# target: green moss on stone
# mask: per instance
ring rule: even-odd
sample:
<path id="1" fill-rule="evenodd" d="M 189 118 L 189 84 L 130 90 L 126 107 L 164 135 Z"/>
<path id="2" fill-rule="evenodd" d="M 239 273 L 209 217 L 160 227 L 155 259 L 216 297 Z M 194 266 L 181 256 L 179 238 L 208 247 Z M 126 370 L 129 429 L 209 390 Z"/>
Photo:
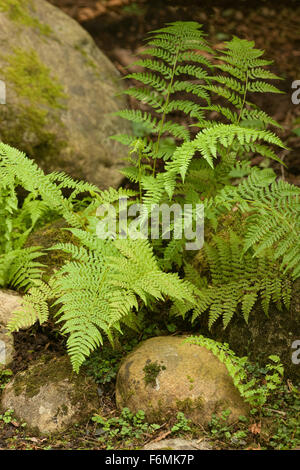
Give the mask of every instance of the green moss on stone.
<path id="1" fill-rule="evenodd" d="M 29 237 L 26 243 L 25 247 L 36 246 L 40 246 L 44 249 L 49 248 L 59 243 L 72 243 L 75 245 L 79 245 L 78 241 L 69 230 L 65 230 L 68 226 L 64 219 L 60 219 L 47 224 L 41 228 L 33 232 Z M 46 266 L 43 277 L 47 282 L 53 273 L 64 265 L 67 261 L 71 260 L 71 255 L 60 250 L 50 250 L 45 257 L 40 257 L 40 261 Z"/>
<path id="2" fill-rule="evenodd" d="M 33 4 L 31 0 L 0 0 L 0 12 L 6 12 L 10 20 L 25 26 L 34 28 L 38 30 L 42 34 L 48 36 L 50 35 L 52 31 L 49 25 L 43 24 L 36 18 L 33 16 L 34 10 Z"/>
<path id="3" fill-rule="evenodd" d="M 69 361 L 67 358 L 66 360 L 57 362 L 57 368 L 54 360 L 49 361 L 45 360 L 22 373 L 17 374 L 13 383 L 14 391 L 17 396 L 21 394 L 24 390 L 27 398 L 31 398 L 38 394 L 41 387 L 51 383 L 57 383 L 64 380 L 70 376 L 71 370 L 71 366 Z"/>
<path id="4" fill-rule="evenodd" d="M 24 392 L 28 399 L 32 398 L 40 392 L 41 387 L 44 387 L 50 384 L 55 384 L 67 380 L 72 380 L 73 385 L 71 402 L 73 406 L 80 404 L 84 405 L 85 402 L 92 403 L 98 400 L 95 384 L 84 374 L 83 368 L 79 375 L 74 374 L 68 357 L 60 358 L 47 358 L 47 357 L 24 372 L 18 373 L 15 377 L 13 384 L 14 392 L 17 396 Z M 65 415 L 67 414 L 68 410 L 67 406 L 65 405 L 60 408 L 59 412 Z"/>
<path id="5" fill-rule="evenodd" d="M 161 370 L 165 370 L 167 368 L 163 365 L 160 365 L 156 362 L 150 362 L 150 361 L 146 363 L 144 368 L 142 369 L 145 373 L 144 380 L 146 385 L 150 385 L 155 386 L 156 382 L 156 379 Z"/>
<path id="6" fill-rule="evenodd" d="M 183 400 L 177 400 L 176 402 L 176 406 L 178 410 L 187 414 L 192 412 L 195 410 L 201 410 L 203 407 L 203 400 L 199 397 L 195 399 L 187 398 Z"/>
<path id="7" fill-rule="evenodd" d="M 61 102 L 66 96 L 61 85 L 55 77 L 51 75 L 50 69 L 43 64 L 37 54 L 35 50 L 26 50 L 19 48 L 15 48 L 12 53 L 4 58 L 8 65 L 4 70 L 4 75 L 9 84 L 12 84 L 18 92 L 18 95 L 22 96 L 29 100 L 31 104 L 37 104 L 49 106 L 53 109 L 63 109 L 64 107 Z"/>
<path id="8" fill-rule="evenodd" d="M 44 161 L 50 160 L 59 153 L 66 144 L 64 140 L 49 130 L 54 127 L 53 125 L 64 127 L 59 118 L 59 111 L 65 108 L 64 101 L 67 97 L 62 86 L 48 68 L 43 64 L 35 51 L 17 48 L 12 51 L 12 54 L 2 57 L 6 64 L 1 73 L 6 83 L 14 89 L 17 96 L 24 99 L 17 104 L 17 110 L 14 109 L 14 105 L 9 103 L 1 108 L 1 115 L 0 132 L 1 140 L 22 150 L 30 156 L 34 156 Z"/>

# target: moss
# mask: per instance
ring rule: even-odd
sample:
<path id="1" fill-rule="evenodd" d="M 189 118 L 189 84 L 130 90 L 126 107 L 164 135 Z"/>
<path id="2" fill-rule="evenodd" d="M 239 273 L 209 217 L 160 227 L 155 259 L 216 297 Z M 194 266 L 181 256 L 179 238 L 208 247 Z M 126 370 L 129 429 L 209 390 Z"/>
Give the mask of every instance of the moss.
<path id="1" fill-rule="evenodd" d="M 148 361 L 143 369 L 145 373 L 144 380 L 146 385 L 151 385 L 154 387 L 156 383 L 156 379 L 159 374 L 161 370 L 165 370 L 167 368 L 163 365 L 160 365 L 156 362 L 152 362 Z"/>
<path id="2" fill-rule="evenodd" d="M 65 142 L 49 130 L 55 124 L 64 127 L 59 118 L 59 111 L 65 108 L 64 101 L 67 97 L 62 86 L 57 79 L 41 61 L 35 51 L 15 48 L 10 55 L 1 57 L 7 64 L 1 72 L 5 81 L 13 87 L 17 96 L 23 98 L 23 102 L 19 102 L 17 112 L 14 112 L 13 105 L 8 104 L 1 108 L 1 118 L 0 130 L 1 140 L 22 150 L 30 156 L 38 155 L 41 160 L 51 159 L 55 155 L 65 146 Z"/>
<path id="3" fill-rule="evenodd" d="M 49 356 L 44 358 L 38 363 L 33 366 L 26 371 L 16 375 L 13 384 L 14 392 L 17 396 L 24 392 L 27 398 L 32 398 L 38 394 L 41 387 L 61 382 L 71 378 L 74 386 L 72 390 L 71 404 L 75 406 L 86 403 L 93 403 L 98 399 L 95 384 L 85 375 L 83 370 L 77 375 L 72 372 L 70 361 L 68 357 L 56 358 Z M 68 407 L 64 405 L 56 411 L 65 415 L 68 413 Z"/>
<path id="4" fill-rule="evenodd" d="M 42 24 L 38 19 L 33 16 L 35 10 L 33 4 L 31 0 L 0 0 L 0 12 L 4 12 L 7 13 L 10 20 L 25 26 L 34 28 L 38 30 L 42 34 L 46 36 L 50 35 L 52 31 L 49 25 Z"/>
<path id="5" fill-rule="evenodd" d="M 150 400 L 149 402 L 145 404 L 145 410 L 147 421 L 153 423 L 163 423 L 167 421 L 171 418 L 173 414 L 173 410 L 170 408 L 171 409 L 166 409 L 166 407 L 163 403 L 161 399 L 160 398 L 154 406 Z"/>
<path id="6" fill-rule="evenodd" d="M 179 411 L 186 413 L 186 414 L 191 413 L 195 410 L 199 410 L 203 409 L 203 400 L 199 397 L 195 399 L 187 398 L 183 400 L 177 400 L 176 402 L 176 406 Z"/>
<path id="7" fill-rule="evenodd" d="M 72 421 L 79 423 L 87 420 L 89 415 L 99 410 L 99 401 L 96 384 L 86 375 L 83 367 L 78 375 L 73 374 L 69 358 L 67 356 L 58 358 L 48 355 L 32 366 L 26 371 L 17 373 L 12 384 L 15 395 L 25 394 L 25 399 L 29 400 L 36 396 L 40 391 L 41 387 L 46 388 L 51 384 L 57 384 L 63 381 L 69 381 L 72 385 L 67 393 L 70 401 L 70 408 L 65 403 L 57 407 L 53 419 L 60 417 L 68 417 L 69 414 L 75 412 Z M 39 428 L 30 428 L 32 432 L 39 434 Z"/>
<path id="8" fill-rule="evenodd" d="M 176 407 L 177 407 L 179 411 L 186 413 L 193 411 L 193 410 L 195 407 L 193 402 L 192 399 L 188 398 L 187 398 L 183 400 L 177 400 L 176 403 Z"/>
<path id="9" fill-rule="evenodd" d="M 188 375 L 187 374 L 187 379 L 190 383 L 189 391 L 190 390 L 191 392 L 194 388 L 194 385 L 193 384 L 195 380 L 196 379 L 194 379 Z"/>
<path id="10" fill-rule="evenodd" d="M 135 391 L 132 389 L 127 390 L 123 389 L 122 388 L 121 393 L 120 391 L 122 401 L 124 404 L 128 402 L 130 398 L 134 396 L 135 395 Z"/>
<path id="11" fill-rule="evenodd" d="M 41 387 L 50 383 L 57 383 L 69 377 L 71 372 L 71 367 L 68 359 L 57 362 L 57 367 L 55 367 L 56 359 L 48 361 L 44 359 L 38 364 L 29 369 L 25 372 L 17 374 L 13 383 L 14 391 L 17 396 L 21 394 L 24 390 L 27 398 L 31 398 L 38 394 Z"/>
<path id="12" fill-rule="evenodd" d="M 12 83 L 17 90 L 19 95 L 25 97 L 33 104 L 38 103 L 43 104 L 55 109 L 61 109 L 64 107 L 59 100 L 66 98 L 62 87 L 55 77 L 51 76 L 51 72 L 40 60 L 35 50 L 26 50 L 19 48 L 15 48 L 12 54 L 4 58 L 8 64 L 8 66 L 5 70 L 5 77 L 9 83 Z"/>
<path id="13" fill-rule="evenodd" d="M 64 219 L 60 219 L 50 223 L 33 232 L 29 237 L 26 243 L 25 247 L 34 246 L 40 246 L 46 249 L 51 247 L 59 243 L 72 243 L 77 246 L 79 243 L 69 230 L 65 230 L 68 226 Z M 49 280 L 54 271 L 60 268 L 67 261 L 71 259 L 72 256 L 60 250 L 50 250 L 45 257 L 41 257 L 40 260 L 46 266 L 43 277 L 45 281 Z"/>
<path id="14" fill-rule="evenodd" d="M 59 416 L 60 415 L 67 416 L 69 410 L 68 409 L 67 405 L 62 405 L 62 406 L 57 408 L 57 413 L 56 411 L 55 417 Z"/>

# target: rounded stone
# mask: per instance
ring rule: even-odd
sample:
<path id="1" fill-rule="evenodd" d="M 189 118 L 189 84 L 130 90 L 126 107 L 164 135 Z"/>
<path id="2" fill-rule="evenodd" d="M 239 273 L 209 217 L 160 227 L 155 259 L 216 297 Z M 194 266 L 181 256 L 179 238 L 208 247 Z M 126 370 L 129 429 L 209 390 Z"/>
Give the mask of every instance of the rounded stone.
<path id="1" fill-rule="evenodd" d="M 134 413 L 141 409 L 145 412 L 148 421 L 160 422 L 180 411 L 195 424 L 206 425 L 210 422 L 213 414 L 219 415 L 224 410 L 230 408 L 229 423 L 237 420 L 239 416 L 248 414 L 248 407 L 242 399 L 224 365 L 206 348 L 184 342 L 185 337 L 173 337 L 165 336 L 151 338 L 142 343 L 123 360 L 117 376 L 116 393 L 116 400 L 118 408 L 128 407 Z"/>
<path id="2" fill-rule="evenodd" d="M 151 442 L 145 445 L 142 450 L 212 450 L 212 446 L 209 442 L 205 440 L 201 440 L 191 439 L 191 440 L 179 438 L 172 439 L 164 439 L 158 442 Z"/>
<path id="3" fill-rule="evenodd" d="M 14 311 L 21 306 L 22 299 L 21 295 L 16 292 L 12 290 L 6 289 L 0 289 L 0 324 L 5 327 L 11 318 Z"/>

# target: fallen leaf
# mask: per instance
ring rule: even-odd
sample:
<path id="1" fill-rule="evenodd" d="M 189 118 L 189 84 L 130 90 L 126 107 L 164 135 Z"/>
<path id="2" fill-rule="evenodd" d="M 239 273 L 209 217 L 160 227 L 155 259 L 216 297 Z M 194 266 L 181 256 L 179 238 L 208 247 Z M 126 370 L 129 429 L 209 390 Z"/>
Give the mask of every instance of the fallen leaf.
<path id="1" fill-rule="evenodd" d="M 12 420 L 10 423 L 15 427 L 17 428 L 21 425 L 16 421 Z"/>
<path id="2" fill-rule="evenodd" d="M 252 434 L 260 434 L 261 432 L 261 422 L 257 423 L 255 423 L 250 426 L 249 429 Z"/>

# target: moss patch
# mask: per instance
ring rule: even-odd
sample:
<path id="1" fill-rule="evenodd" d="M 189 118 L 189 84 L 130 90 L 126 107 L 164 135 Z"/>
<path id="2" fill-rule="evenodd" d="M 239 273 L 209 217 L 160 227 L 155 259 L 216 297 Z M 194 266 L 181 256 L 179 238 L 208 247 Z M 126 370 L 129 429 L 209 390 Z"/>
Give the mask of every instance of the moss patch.
<path id="1" fill-rule="evenodd" d="M 195 410 L 199 410 L 203 409 L 203 400 L 199 397 L 195 399 L 187 398 L 183 400 L 177 400 L 176 402 L 176 406 L 178 410 L 184 413 L 191 413 Z"/>
<path id="2" fill-rule="evenodd" d="M 51 76 L 51 71 L 40 60 L 35 50 L 28 51 L 20 48 L 15 48 L 12 54 L 4 58 L 8 64 L 4 71 L 5 77 L 9 83 L 12 83 L 17 90 L 19 95 L 24 97 L 29 100 L 32 105 L 38 103 L 49 106 L 54 109 L 62 109 L 64 107 L 59 100 L 66 98 L 62 87 L 54 76 Z"/>
<path id="3" fill-rule="evenodd" d="M 161 370 L 165 370 L 167 368 L 163 365 L 159 365 L 157 361 L 156 362 L 152 362 L 148 361 L 143 369 L 145 373 L 144 380 L 146 385 L 151 385 L 154 387 L 156 383 L 156 379 Z"/>
<path id="4" fill-rule="evenodd" d="M 34 28 L 38 30 L 42 34 L 48 36 L 50 35 L 52 31 L 49 25 L 42 24 L 39 20 L 32 15 L 35 9 L 31 0 L 0 0 L 0 12 L 4 12 L 7 13 L 10 20 L 25 26 Z"/>
<path id="5" fill-rule="evenodd" d="M 46 160 L 55 155 L 65 146 L 65 142 L 50 131 L 54 124 L 58 123 L 63 129 L 63 124 L 60 120 L 57 112 L 65 108 L 64 101 L 67 97 L 62 86 L 48 68 L 43 64 L 34 50 L 27 50 L 16 48 L 11 54 L 1 58 L 8 64 L 2 69 L 3 78 L 15 91 L 16 95 L 23 98 L 23 102 L 17 104 L 17 113 L 11 104 L 1 107 L 1 118 L 0 130 L 1 140 L 22 150 L 31 156 L 37 156 L 41 159 Z"/>
<path id="6" fill-rule="evenodd" d="M 36 246 L 40 246 L 44 249 L 49 248 L 59 243 L 73 243 L 74 245 L 78 245 L 78 241 L 69 230 L 65 230 L 68 226 L 64 219 L 60 219 L 51 223 L 50 223 L 35 231 L 30 235 L 26 243 L 25 247 Z M 40 260 L 46 266 L 43 277 L 45 281 L 49 280 L 54 271 L 62 267 L 65 262 L 71 259 L 71 255 L 59 250 L 50 250 L 45 257 L 41 257 Z"/>
<path id="7" fill-rule="evenodd" d="M 68 357 L 59 358 L 57 359 L 50 356 L 45 356 L 41 361 L 30 368 L 26 371 L 16 375 L 13 384 L 14 392 L 17 396 L 24 392 L 27 398 L 32 398 L 38 394 L 41 387 L 50 384 L 55 384 L 63 381 L 67 379 L 71 379 L 74 386 L 72 400 L 72 404 L 77 405 L 84 402 L 83 398 L 86 399 L 91 399 L 96 398 L 95 386 L 89 387 L 89 385 L 94 385 L 91 380 L 84 375 L 83 371 L 78 375 L 74 374 Z M 63 406 L 60 411 L 65 415 L 68 411 L 67 406 Z"/>
<path id="8" fill-rule="evenodd" d="M 45 360 L 24 372 L 16 375 L 13 384 L 15 394 L 19 396 L 24 390 L 27 398 L 31 398 L 38 394 L 41 387 L 50 383 L 57 383 L 64 380 L 70 376 L 71 368 L 70 364 L 66 360 L 62 362 L 61 361 L 57 362 L 57 367 L 55 367 L 55 360 L 50 361 Z"/>

